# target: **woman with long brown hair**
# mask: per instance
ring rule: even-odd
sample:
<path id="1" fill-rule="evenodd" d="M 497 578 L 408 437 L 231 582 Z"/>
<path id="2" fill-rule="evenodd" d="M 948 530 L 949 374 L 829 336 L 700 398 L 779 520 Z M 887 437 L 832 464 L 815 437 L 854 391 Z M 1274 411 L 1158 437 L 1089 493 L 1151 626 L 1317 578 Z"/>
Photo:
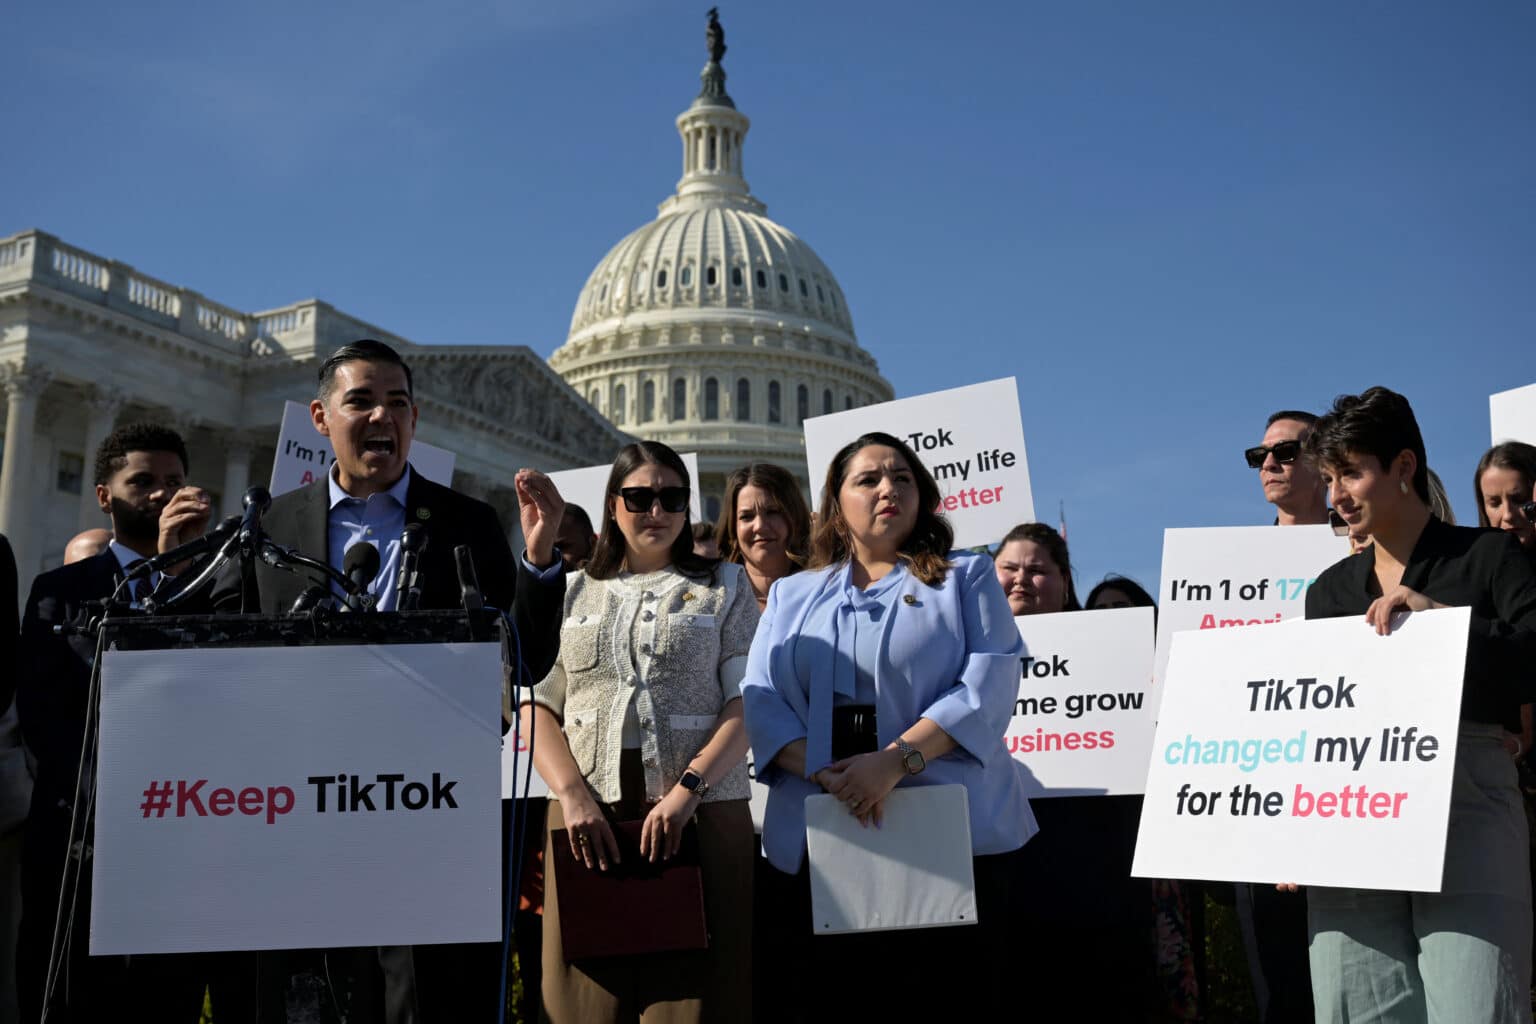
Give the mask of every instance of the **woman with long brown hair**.
<path id="1" fill-rule="evenodd" d="M 740 684 L 759 614 L 740 567 L 697 557 L 688 523 L 688 471 L 674 450 L 647 440 L 624 447 L 613 464 L 598 544 L 585 568 L 568 576 L 559 658 L 524 706 L 524 734 L 532 737 L 534 764 L 551 789 L 545 862 L 553 864 L 558 832 L 583 870 L 607 870 L 621 860 L 616 824 L 640 821 L 638 855 L 654 863 L 676 856 L 687 830 L 694 830 L 702 875 L 709 948 L 701 952 L 660 952 L 566 962 L 557 871 L 548 872 L 542 968 L 543 1012 L 552 1021 L 598 1022 L 732 1020 L 745 1018 L 750 1006 L 750 952 L 753 849 Z"/>
<path id="2" fill-rule="evenodd" d="M 791 472 L 770 463 L 753 463 L 735 470 L 727 479 L 721 513 L 715 536 L 721 560 L 742 565 L 761 609 L 766 606 L 769 589 L 774 581 L 797 572 L 807 564 L 809 548 L 810 512 Z"/>
<path id="3" fill-rule="evenodd" d="M 844 446 L 828 466 L 809 570 L 780 580 L 772 587 L 742 687 L 759 778 L 771 787 L 762 839 L 772 869 L 789 876 L 798 896 L 799 940 L 781 952 L 785 968 L 773 984 L 799 987 L 801 1011 L 819 1019 L 934 1019 L 934 1011 L 966 1019 L 980 1012 L 1002 1012 L 1019 967 L 1012 958 L 1014 854 L 1036 831 L 1020 775 L 1003 741 L 1016 694 L 1022 642 L 987 558 L 951 550 L 953 531 L 937 509 L 941 498 L 933 478 L 907 445 L 887 433 L 868 433 Z M 948 783 L 966 787 L 979 924 L 934 933 L 878 932 L 812 937 L 804 800 L 822 791 L 834 795 L 862 823 L 879 826 L 886 799 L 896 787 Z"/>

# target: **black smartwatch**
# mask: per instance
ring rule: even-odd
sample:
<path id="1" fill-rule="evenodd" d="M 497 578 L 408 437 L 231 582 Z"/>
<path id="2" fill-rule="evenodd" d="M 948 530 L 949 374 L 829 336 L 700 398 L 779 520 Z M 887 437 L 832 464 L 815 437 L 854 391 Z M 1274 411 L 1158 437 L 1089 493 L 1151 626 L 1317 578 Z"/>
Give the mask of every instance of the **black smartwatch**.
<path id="1" fill-rule="evenodd" d="M 703 777 L 692 768 L 688 768 L 681 776 L 679 783 L 683 788 L 702 800 L 710 789 L 709 785 Z"/>

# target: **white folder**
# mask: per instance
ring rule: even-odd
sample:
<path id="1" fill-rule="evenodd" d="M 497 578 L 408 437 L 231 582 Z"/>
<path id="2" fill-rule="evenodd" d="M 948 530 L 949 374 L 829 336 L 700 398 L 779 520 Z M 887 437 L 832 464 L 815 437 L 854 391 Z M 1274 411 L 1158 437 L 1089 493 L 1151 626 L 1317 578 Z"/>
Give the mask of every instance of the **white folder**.
<path id="1" fill-rule="evenodd" d="M 851 932 L 977 924 L 977 914 L 967 795 L 963 785 L 901 786 L 885 799 L 882 827 L 862 826 L 845 805 L 827 793 L 806 797 L 805 805 L 814 935 Z"/>

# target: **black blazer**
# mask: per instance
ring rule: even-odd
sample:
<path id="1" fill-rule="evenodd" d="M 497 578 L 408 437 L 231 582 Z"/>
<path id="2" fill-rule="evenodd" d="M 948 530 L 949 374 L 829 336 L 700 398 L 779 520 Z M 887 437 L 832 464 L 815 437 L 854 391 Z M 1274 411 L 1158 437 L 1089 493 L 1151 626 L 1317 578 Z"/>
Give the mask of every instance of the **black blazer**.
<path id="1" fill-rule="evenodd" d="M 1472 612 L 1461 711 L 1464 720 L 1501 725 L 1516 733 L 1520 732 L 1519 705 L 1536 699 L 1536 571 L 1512 535 L 1496 530 L 1452 526 L 1432 517 L 1414 546 L 1402 578 L 1402 584 L 1439 603 L 1455 607 L 1470 607 Z M 1305 616 L 1309 619 L 1364 615 L 1374 597 L 1375 549 L 1373 545 L 1327 568 L 1307 590 Z"/>
<path id="2" fill-rule="evenodd" d="M 462 604 L 453 552 L 456 546 L 468 545 L 472 550 L 477 576 L 487 604 L 509 612 L 518 631 L 524 667 L 532 682 L 539 682 L 552 666 L 557 655 L 565 585 L 563 575 L 548 583 L 539 581 L 514 557 L 496 511 L 487 504 L 433 482 L 413 471 L 407 491 L 406 523 L 421 523 L 427 531 L 427 544 L 420 561 L 421 607 L 428 610 L 457 608 Z M 329 480 L 325 478 L 275 498 L 263 518 L 263 527 L 275 542 L 329 564 Z M 284 614 L 310 584 L 310 579 L 259 563 L 243 579 L 238 566 L 231 565 L 216 576 L 210 597 L 215 611 Z"/>
<path id="3" fill-rule="evenodd" d="M 92 557 L 39 575 L 33 582 L 24 611 L 21 631 L 16 699 L 22 735 L 38 762 L 32 805 L 35 809 L 73 801 L 86 715 L 88 688 L 95 648 L 94 638 L 82 635 L 56 636 L 53 630 L 56 625 L 83 620 L 87 613 L 86 603 L 108 599 L 122 576 L 116 556 L 109 549 Z"/>
<path id="4" fill-rule="evenodd" d="M 18 613 L 17 600 L 18 580 L 17 569 L 12 550 L 5 536 L 0 534 L 0 713 L 4 713 L 13 698 L 16 685 L 18 642 Z"/>

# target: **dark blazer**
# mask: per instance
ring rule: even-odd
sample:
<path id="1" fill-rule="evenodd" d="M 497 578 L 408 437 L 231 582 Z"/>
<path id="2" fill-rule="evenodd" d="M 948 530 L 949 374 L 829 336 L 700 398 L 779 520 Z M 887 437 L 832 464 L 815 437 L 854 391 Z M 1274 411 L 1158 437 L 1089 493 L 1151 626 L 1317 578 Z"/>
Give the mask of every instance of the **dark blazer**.
<path id="1" fill-rule="evenodd" d="M 18 614 L 17 599 L 18 583 L 17 568 L 12 550 L 5 536 L 0 534 L 0 714 L 8 708 L 14 694 L 16 684 L 18 641 Z"/>
<path id="2" fill-rule="evenodd" d="M 56 636 L 54 626 L 85 619 L 87 602 L 108 599 L 121 577 L 119 562 L 110 549 L 93 557 L 40 574 L 34 581 L 24 610 L 18 659 L 17 710 L 24 739 L 38 761 L 33 800 L 34 818 L 38 809 L 73 799 L 87 708 L 87 695 L 95 644 L 93 637 L 78 635 Z"/>
<path id="3" fill-rule="evenodd" d="M 462 604 L 453 552 L 459 544 L 471 547 L 479 583 L 487 604 L 510 612 L 519 636 L 523 664 L 531 682 L 538 682 L 550 670 L 557 655 L 565 586 L 563 575 L 548 583 L 536 579 L 514 556 L 496 512 L 491 506 L 413 473 L 407 492 L 406 522 L 423 524 L 429 540 L 419 562 L 423 609 L 454 609 Z M 263 527 L 276 543 L 329 563 L 329 480 L 323 479 L 275 498 L 263 518 Z M 308 578 L 258 563 L 243 581 L 237 565 L 220 572 L 213 583 L 212 602 L 218 612 L 285 613 L 310 584 Z"/>

